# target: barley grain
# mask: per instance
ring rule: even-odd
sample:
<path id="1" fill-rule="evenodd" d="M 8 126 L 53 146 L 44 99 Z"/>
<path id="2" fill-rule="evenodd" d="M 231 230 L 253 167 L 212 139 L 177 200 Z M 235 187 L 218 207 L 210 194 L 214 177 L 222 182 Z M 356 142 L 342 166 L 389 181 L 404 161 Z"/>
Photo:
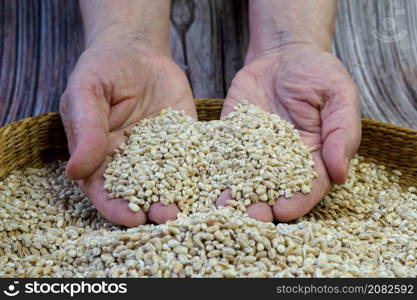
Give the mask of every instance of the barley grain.
<path id="1" fill-rule="evenodd" d="M 185 210 L 178 215 L 178 219 L 162 225 L 146 225 L 127 229 L 108 223 L 73 182 L 64 176 L 65 163 L 57 162 L 41 168 L 13 172 L 0 183 L 0 277 L 26 277 L 33 276 L 74 277 L 258 277 L 417 277 L 417 195 L 414 187 L 402 188 L 399 183 L 400 175 L 394 175 L 387 168 L 367 162 L 357 155 L 351 162 L 348 179 L 344 185 L 335 185 L 327 196 L 308 214 L 291 223 L 263 223 L 249 218 L 245 213 L 230 207 L 217 209 L 212 205 L 197 206 L 200 199 L 194 200 L 194 212 Z M 254 177 L 256 182 L 245 186 L 245 181 L 235 184 L 235 190 L 244 194 L 249 193 L 249 185 L 255 192 L 262 180 Z M 180 182 L 188 188 L 194 182 L 190 179 Z M 217 159 L 216 155 L 210 152 L 208 159 Z M 142 153 L 152 153 L 152 146 Z M 200 180 L 207 185 L 208 176 Z M 193 171 L 184 166 L 184 173 Z M 171 154 L 178 158 L 180 151 Z M 196 155 L 193 160 L 200 161 Z M 244 150 L 237 148 L 236 153 Z"/>
<path id="2" fill-rule="evenodd" d="M 311 191 L 312 182 L 317 175 L 314 170 L 310 149 L 303 144 L 299 134 L 292 125 L 276 115 L 267 113 L 252 105 L 242 101 L 231 114 L 222 120 L 199 122 L 179 111 L 165 110 L 157 117 L 143 120 L 129 131 L 127 142 L 119 147 L 105 172 L 105 187 L 112 197 L 123 197 L 133 203 L 129 208 L 137 209 L 135 205 L 142 205 L 144 212 L 148 211 L 151 204 L 160 201 L 165 204 L 176 203 L 183 212 L 197 212 L 213 206 L 219 194 L 226 188 L 230 188 L 233 199 L 227 204 L 243 211 L 253 202 L 263 201 L 273 205 L 277 196 L 282 195 L 289 198 L 297 191 L 307 193 Z M 142 173 L 138 172 L 136 166 L 140 166 L 147 175 L 148 180 L 144 181 Z M 139 204 L 135 196 L 140 194 L 143 201 Z M 196 198 L 200 202 L 195 205 Z"/>

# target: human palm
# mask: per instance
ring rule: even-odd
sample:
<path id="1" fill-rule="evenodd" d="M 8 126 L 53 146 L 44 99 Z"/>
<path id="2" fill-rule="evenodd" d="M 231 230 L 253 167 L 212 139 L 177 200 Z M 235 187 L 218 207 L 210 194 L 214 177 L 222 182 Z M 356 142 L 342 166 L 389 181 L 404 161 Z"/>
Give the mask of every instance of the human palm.
<path id="1" fill-rule="evenodd" d="M 311 193 L 307 194 L 297 193 L 290 199 L 282 198 L 278 199 L 272 208 L 265 203 L 257 203 L 248 208 L 248 214 L 257 219 L 270 222 L 273 218 L 283 221 L 288 221 L 305 214 L 316 205 L 329 189 L 332 183 L 343 183 L 346 178 L 349 161 L 356 151 L 360 141 L 361 130 L 359 97 L 356 88 L 347 72 L 339 60 L 329 53 L 306 46 L 294 46 L 283 50 L 254 58 L 239 71 L 233 80 L 223 107 L 222 116 L 226 115 L 232 111 L 235 104 L 243 99 L 247 100 L 269 112 L 278 114 L 291 123 L 298 129 L 305 144 L 316 149 L 312 154 L 318 178 L 314 181 Z M 224 191 L 218 201 L 218 205 L 223 205 L 231 198 L 230 191 Z"/>
<path id="2" fill-rule="evenodd" d="M 122 199 L 110 199 L 104 188 L 104 179 L 102 175 L 111 158 L 113 151 L 127 138 L 125 132 L 142 119 L 154 116 L 167 107 L 183 111 L 196 118 L 196 112 L 189 83 L 180 68 L 168 57 L 162 53 L 119 41 L 108 44 L 97 44 L 90 47 L 82 54 L 70 78 L 67 88 L 62 96 L 60 110 L 67 135 L 71 157 L 67 165 L 67 173 L 70 178 L 76 180 L 101 213 L 111 222 L 128 226 L 135 226 L 145 223 L 147 219 L 157 223 L 162 223 L 169 219 L 174 219 L 178 211 L 176 205 L 164 206 L 158 203 L 153 204 L 147 214 L 142 211 L 135 213 L 129 210 L 127 201 Z"/>

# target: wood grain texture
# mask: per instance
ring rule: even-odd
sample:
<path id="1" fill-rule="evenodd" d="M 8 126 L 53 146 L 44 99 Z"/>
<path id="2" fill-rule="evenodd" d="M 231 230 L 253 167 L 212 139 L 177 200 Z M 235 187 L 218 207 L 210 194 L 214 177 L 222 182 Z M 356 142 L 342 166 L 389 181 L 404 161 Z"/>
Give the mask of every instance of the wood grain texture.
<path id="1" fill-rule="evenodd" d="M 417 129 L 417 42 L 416 38 L 417 26 L 417 1 L 413 0 L 350 0 L 338 2 L 338 9 L 337 22 L 334 46 L 335 52 L 341 59 L 359 87 L 361 93 L 364 116 Z"/>
<path id="2" fill-rule="evenodd" d="M 338 11 L 334 49 L 335 53 L 344 63 L 360 89 L 365 117 L 410 127 L 417 128 L 417 44 L 416 36 L 417 20 L 417 0 L 340 0 L 338 4 Z M 66 81 L 83 48 L 83 33 L 77 0 L 0 0 L 0 125 L 28 116 L 57 110 L 60 95 L 65 88 Z M 247 0 L 172 0 L 170 43 L 175 61 L 183 68 L 189 78 L 195 97 L 204 98 L 223 98 L 235 73 L 241 68 L 248 41 L 248 21 Z"/>
<path id="3" fill-rule="evenodd" d="M 247 2 L 239 0 L 228 1 L 220 0 L 210 0 L 206 1 L 194 0 L 173 0 L 172 5 L 171 22 L 174 33 L 170 37 L 175 60 L 183 67 L 189 79 L 196 98 L 220 98 L 224 97 L 234 75 L 242 66 L 247 43 Z"/>
<path id="4" fill-rule="evenodd" d="M 4 124 L 24 117 L 57 110 L 60 96 L 65 87 L 68 76 L 82 50 L 83 44 L 82 26 L 77 2 L 70 0 L 25 1 L 1 0 L 0 5 L 0 123 Z"/>

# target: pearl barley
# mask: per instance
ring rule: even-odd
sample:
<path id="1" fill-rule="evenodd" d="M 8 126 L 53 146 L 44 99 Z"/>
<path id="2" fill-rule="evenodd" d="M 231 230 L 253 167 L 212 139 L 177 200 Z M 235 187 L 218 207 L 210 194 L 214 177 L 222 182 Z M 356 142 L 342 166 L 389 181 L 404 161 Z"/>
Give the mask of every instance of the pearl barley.
<path id="1" fill-rule="evenodd" d="M 317 176 L 314 170 L 314 165 L 309 148 L 304 145 L 297 130 L 289 123 L 282 119 L 278 115 L 264 112 L 259 107 L 243 102 L 236 106 L 236 110 L 222 120 L 199 122 L 179 111 L 165 110 L 157 117 L 140 121 L 128 134 L 128 140 L 117 149 L 105 172 L 105 187 L 113 197 L 123 197 L 132 204 L 133 199 L 141 198 L 145 213 L 151 204 L 159 201 L 164 204 L 176 203 L 182 211 L 188 213 L 205 211 L 214 205 L 221 192 L 226 189 L 231 189 L 233 199 L 228 204 L 244 212 L 249 204 L 261 201 L 273 205 L 277 197 L 281 195 L 290 198 L 295 192 L 310 193 L 313 179 Z M 138 200 L 134 205 L 128 205 L 136 211 Z"/>

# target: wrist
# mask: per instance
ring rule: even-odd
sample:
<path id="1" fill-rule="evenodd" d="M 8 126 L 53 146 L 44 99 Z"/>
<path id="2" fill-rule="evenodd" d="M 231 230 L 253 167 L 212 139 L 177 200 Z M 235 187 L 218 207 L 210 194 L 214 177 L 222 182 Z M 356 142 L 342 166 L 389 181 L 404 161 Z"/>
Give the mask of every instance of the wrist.
<path id="1" fill-rule="evenodd" d="M 80 0 L 80 5 L 84 26 L 86 48 L 94 44 L 111 41 L 122 42 L 125 40 L 134 45 L 138 45 L 161 51 L 165 53 L 169 52 L 169 23 L 170 1 L 164 0 L 116 0 Z"/>
<path id="2" fill-rule="evenodd" d="M 316 36 L 311 32 L 299 30 L 284 30 L 276 29 L 276 30 L 269 32 L 255 38 L 251 37 L 248 48 L 245 60 L 246 64 L 260 57 L 290 51 L 300 48 L 310 48 L 326 52 L 332 52 L 332 35 L 324 36 L 322 33 L 320 36 Z"/>
<path id="3" fill-rule="evenodd" d="M 156 34 L 152 34 L 137 30 L 131 30 L 118 25 L 113 25 L 94 31 L 86 32 L 86 38 L 85 42 L 86 48 L 97 47 L 108 47 L 124 45 L 124 47 L 135 48 L 141 50 L 145 50 L 158 53 L 166 56 L 171 57 L 171 51 L 170 51 L 168 38 Z"/>
<path id="4" fill-rule="evenodd" d="M 251 0 L 249 3 L 249 16 L 250 38 L 248 50 L 247 61 L 257 57 L 280 51 L 284 48 L 290 48 L 294 45 L 307 45 L 322 51 L 331 52 L 336 8 L 336 0 L 293 0 L 289 1 L 285 0 Z"/>

